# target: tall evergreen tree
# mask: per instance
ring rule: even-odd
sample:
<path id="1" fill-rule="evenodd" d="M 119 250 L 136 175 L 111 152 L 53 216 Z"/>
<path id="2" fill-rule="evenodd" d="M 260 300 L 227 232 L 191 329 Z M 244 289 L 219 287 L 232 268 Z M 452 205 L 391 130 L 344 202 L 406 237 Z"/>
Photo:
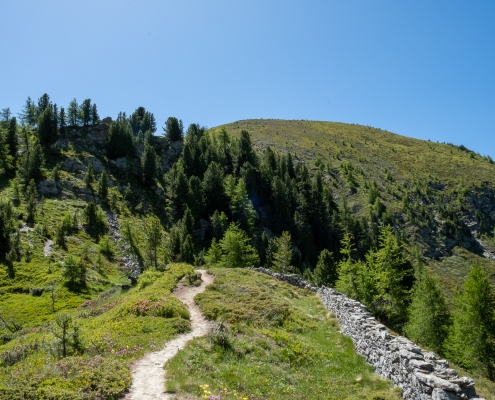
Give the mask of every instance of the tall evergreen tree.
<path id="1" fill-rule="evenodd" d="M 143 152 L 141 158 L 141 165 L 143 173 L 143 182 L 148 185 L 152 185 L 158 177 L 161 171 L 161 165 L 160 160 L 155 150 L 152 146 L 147 143 L 145 143 Z"/>
<path id="2" fill-rule="evenodd" d="M 91 125 L 95 126 L 96 125 L 99 123 L 100 118 L 98 113 L 96 104 L 94 102 L 91 107 Z"/>
<path id="3" fill-rule="evenodd" d="M 79 125 L 79 106 L 77 101 L 75 97 L 69 104 L 68 111 L 67 109 L 68 124 L 71 126 L 75 126 Z"/>
<path id="4" fill-rule="evenodd" d="M 250 244 L 250 240 L 244 231 L 240 229 L 239 224 L 231 223 L 223 238 L 220 241 L 220 247 L 222 251 L 222 258 L 221 263 L 223 267 L 238 268 L 243 268 L 253 266 L 257 266 L 259 262 L 259 258 L 254 247 Z"/>
<path id="5" fill-rule="evenodd" d="M 333 257 L 332 253 L 326 249 L 323 249 L 320 254 L 315 269 L 313 273 L 313 280 L 316 286 L 320 286 L 325 285 L 325 286 L 334 287 L 338 277 L 337 272 L 337 267 Z"/>
<path id="6" fill-rule="evenodd" d="M 225 195 L 223 182 L 224 178 L 224 172 L 221 166 L 217 162 L 212 162 L 208 167 L 204 175 L 202 183 L 203 190 L 205 194 L 207 210 L 210 213 L 217 209 L 217 210 L 222 211 L 226 209 L 226 195 Z"/>
<path id="7" fill-rule="evenodd" d="M 170 141 L 175 141 L 182 140 L 183 138 L 183 128 L 181 128 L 182 124 L 182 121 L 179 121 L 177 118 L 173 117 L 169 117 L 166 122 L 166 125 L 164 129 L 166 138 Z"/>
<path id="8" fill-rule="evenodd" d="M 455 299 L 456 308 L 453 315 L 453 326 L 446 344 L 448 354 L 454 361 L 467 368 L 483 368 L 492 381 L 495 377 L 495 295 L 485 273 L 479 266 L 475 265 L 470 270 L 465 280 L 461 291 Z"/>
<path id="9" fill-rule="evenodd" d="M 65 128 L 67 124 L 66 115 L 64 107 L 61 107 L 60 110 L 58 120 L 58 124 L 60 129 L 60 133 L 65 133 Z"/>
<path id="10" fill-rule="evenodd" d="M 57 138 L 58 134 L 57 123 L 57 118 L 53 111 L 52 105 L 48 105 L 42 112 L 39 117 L 38 122 L 38 135 L 42 143 L 45 144 L 53 143 Z"/>
<path id="11" fill-rule="evenodd" d="M 131 127 L 124 113 L 119 113 L 117 119 L 110 125 L 107 142 L 107 153 L 109 158 L 114 159 L 124 157 L 133 157 L 135 152 L 133 134 Z"/>
<path id="12" fill-rule="evenodd" d="M 98 182 L 98 195 L 102 200 L 106 200 L 108 193 L 108 176 L 106 172 L 106 170 L 103 170 L 100 176 L 100 178 Z"/>
<path id="13" fill-rule="evenodd" d="M 36 124 L 37 120 L 37 116 L 36 111 L 37 109 L 32 99 L 28 96 L 22 111 L 19 115 L 22 124 L 25 125 L 33 126 Z"/>
<path id="14" fill-rule="evenodd" d="M 273 255 L 272 265 L 272 269 L 277 272 L 286 273 L 290 273 L 294 272 L 294 268 L 291 263 L 292 261 L 292 249 L 291 236 L 287 231 L 283 231 L 281 236 L 274 239 L 274 242 L 276 249 L 275 253 Z"/>
<path id="15" fill-rule="evenodd" d="M 83 126 L 88 126 L 91 120 L 91 99 L 85 99 L 81 105 L 81 110 L 82 120 Z"/>
<path id="16" fill-rule="evenodd" d="M 49 95 L 45 93 L 38 99 L 37 114 L 38 116 L 42 114 L 49 105 L 51 104 Z"/>
<path id="17" fill-rule="evenodd" d="M 420 267 L 412 292 L 412 301 L 408 311 L 408 321 L 404 328 L 404 332 L 414 341 L 419 344 L 433 348 L 436 351 L 442 353 L 444 342 L 448 334 L 450 326 L 450 315 L 445 298 L 441 292 L 438 280 L 422 267 Z"/>

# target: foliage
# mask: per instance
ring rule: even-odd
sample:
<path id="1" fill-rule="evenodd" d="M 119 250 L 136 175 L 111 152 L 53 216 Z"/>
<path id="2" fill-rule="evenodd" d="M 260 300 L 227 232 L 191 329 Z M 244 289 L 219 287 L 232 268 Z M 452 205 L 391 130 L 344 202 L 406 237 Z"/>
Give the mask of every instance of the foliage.
<path id="1" fill-rule="evenodd" d="M 301 398 L 322 399 L 334 398 L 345 399 L 367 398 L 398 399 L 399 395 L 388 382 L 373 375 L 372 368 L 360 357 L 355 355 L 351 341 L 340 334 L 336 320 L 328 317 L 325 308 L 312 293 L 298 289 L 264 275 L 247 270 L 214 268 L 212 272 L 217 276 L 215 282 L 195 298 L 207 319 L 217 322 L 217 329 L 206 337 L 193 339 L 178 355 L 167 364 L 167 390 L 176 392 L 177 396 L 182 398 L 203 396 L 207 391 L 210 398 L 234 399 L 245 398 L 266 398 L 289 399 Z"/>
<path id="2" fill-rule="evenodd" d="M 294 268 L 291 264 L 293 251 L 292 250 L 291 236 L 288 232 L 284 231 L 280 237 L 275 238 L 274 242 L 276 250 L 273 255 L 272 268 L 274 271 L 284 273 L 290 273 L 294 271 Z"/>
<path id="3" fill-rule="evenodd" d="M 430 272 L 423 268 L 421 268 L 412 290 L 412 300 L 408 310 L 408 321 L 404 328 L 406 335 L 418 344 L 431 347 L 437 352 L 443 353 L 443 345 L 449 331 L 451 320 L 446 300 L 440 289 L 439 282 Z"/>
<path id="4" fill-rule="evenodd" d="M 107 154 L 110 159 L 115 159 L 123 157 L 132 157 L 134 154 L 134 142 L 132 129 L 124 113 L 119 113 L 119 114 L 116 120 L 112 122 L 109 129 L 107 145 Z"/>
<path id="5" fill-rule="evenodd" d="M 166 125 L 164 129 L 166 138 L 170 141 L 175 141 L 182 140 L 183 136 L 183 132 L 182 121 L 174 117 L 169 117 L 166 122 Z"/>
<path id="6" fill-rule="evenodd" d="M 453 316 L 453 326 L 446 345 L 448 353 L 453 360 L 467 368 L 482 368 L 492 381 L 495 377 L 495 295 L 484 271 L 475 264 L 470 271 L 464 282 L 461 292 L 456 297 L 456 306 Z"/>
<path id="7" fill-rule="evenodd" d="M 326 249 L 323 249 L 320 254 L 315 269 L 313 273 L 313 281 L 315 285 L 319 287 L 323 285 L 329 287 L 334 287 L 338 277 L 337 274 L 337 266 L 334 260 L 331 252 Z"/>
<path id="8" fill-rule="evenodd" d="M 256 266 L 259 262 L 259 258 L 253 246 L 249 244 L 250 240 L 244 231 L 235 223 L 231 223 L 228 229 L 219 243 L 220 248 L 222 251 L 222 255 L 220 263 L 222 266 L 230 268 L 242 268 Z"/>

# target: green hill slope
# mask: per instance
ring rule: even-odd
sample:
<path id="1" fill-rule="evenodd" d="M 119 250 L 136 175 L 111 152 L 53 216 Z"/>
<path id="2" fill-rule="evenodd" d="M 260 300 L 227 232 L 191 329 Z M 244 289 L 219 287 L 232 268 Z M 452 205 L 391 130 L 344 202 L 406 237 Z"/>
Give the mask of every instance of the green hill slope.
<path id="1" fill-rule="evenodd" d="M 472 263 L 482 264 L 495 284 L 495 243 L 494 239 L 495 215 L 495 165 L 491 159 L 472 152 L 464 147 L 413 139 L 368 126 L 330 122 L 262 119 L 258 120 L 243 120 L 213 128 L 213 132 L 218 132 L 224 127 L 230 135 L 239 136 L 241 131 L 247 130 L 252 137 L 255 147 L 261 151 L 269 147 L 280 152 L 293 154 L 296 160 L 308 164 L 314 174 L 320 170 L 333 191 L 335 200 L 341 205 L 346 202 L 353 214 L 366 217 L 373 212 L 382 223 L 389 223 L 397 227 L 403 234 L 411 251 L 416 246 L 424 256 L 426 261 L 442 279 L 446 293 L 451 297 Z"/>

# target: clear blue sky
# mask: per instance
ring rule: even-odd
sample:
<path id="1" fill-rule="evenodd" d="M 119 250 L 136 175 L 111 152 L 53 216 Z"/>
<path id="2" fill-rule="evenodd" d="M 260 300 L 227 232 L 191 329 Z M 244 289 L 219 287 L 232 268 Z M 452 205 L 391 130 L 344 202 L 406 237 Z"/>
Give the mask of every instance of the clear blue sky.
<path id="1" fill-rule="evenodd" d="M 59 106 L 66 106 L 74 96 L 79 101 L 89 97 L 97 104 L 101 117 L 116 116 L 119 111 L 130 112 L 142 105 L 155 114 L 160 130 L 168 116 L 182 118 L 186 126 L 193 121 L 211 127 L 240 119 L 259 118 L 304 119 L 349 122 L 377 127 L 412 137 L 462 144 L 484 155 L 495 155 L 495 1 L 466 1 L 294 1 L 146 0 L 54 1 L 0 0 L 1 75 L 0 108 L 10 107 L 16 113 L 20 111 L 28 95 L 36 100 L 46 91 Z"/>

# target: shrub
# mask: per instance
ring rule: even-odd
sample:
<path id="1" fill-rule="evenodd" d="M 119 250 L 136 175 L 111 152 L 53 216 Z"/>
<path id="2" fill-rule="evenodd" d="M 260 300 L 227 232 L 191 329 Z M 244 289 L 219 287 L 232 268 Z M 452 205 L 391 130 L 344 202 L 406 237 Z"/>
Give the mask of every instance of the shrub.
<path id="1" fill-rule="evenodd" d="M 163 275 L 163 273 L 159 271 L 151 269 L 145 271 L 139 276 L 138 281 L 138 290 L 141 290 L 148 286 L 152 284 L 159 278 Z"/>

